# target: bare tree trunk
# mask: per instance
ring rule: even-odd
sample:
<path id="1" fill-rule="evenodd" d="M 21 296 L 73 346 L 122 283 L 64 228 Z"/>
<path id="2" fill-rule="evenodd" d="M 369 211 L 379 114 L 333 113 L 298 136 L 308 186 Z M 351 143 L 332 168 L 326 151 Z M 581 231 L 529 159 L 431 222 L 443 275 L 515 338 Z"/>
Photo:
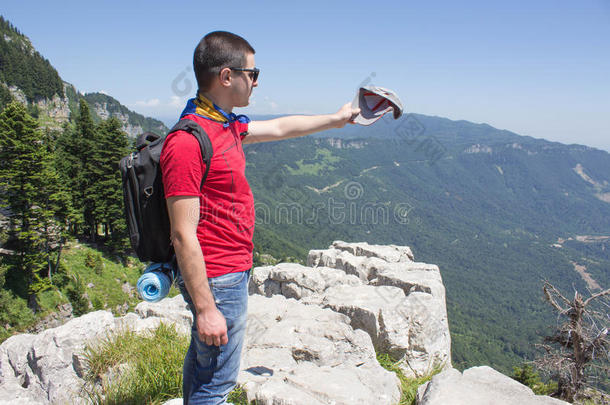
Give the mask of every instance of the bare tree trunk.
<path id="1" fill-rule="evenodd" d="M 562 316 L 567 317 L 567 321 L 559 325 L 552 336 L 545 337 L 544 341 L 555 346 L 542 345 L 547 354 L 536 362 L 538 367 L 549 372 L 558 379 L 558 396 L 562 399 L 572 403 L 582 393 L 588 381 L 587 370 L 592 367 L 594 362 L 601 363 L 606 372 L 610 362 L 607 317 L 589 308 L 588 305 L 594 300 L 610 294 L 610 289 L 594 294 L 586 300 L 576 291 L 572 301 L 564 297 L 552 284 L 545 282 L 543 289 L 547 302 Z M 593 319 L 597 319 L 602 322 L 600 327 Z"/>
<path id="2" fill-rule="evenodd" d="M 64 241 L 63 237 L 60 236 L 58 252 L 56 261 L 54 269 L 56 273 L 58 271 L 60 263 L 60 259 L 63 247 L 63 243 Z"/>

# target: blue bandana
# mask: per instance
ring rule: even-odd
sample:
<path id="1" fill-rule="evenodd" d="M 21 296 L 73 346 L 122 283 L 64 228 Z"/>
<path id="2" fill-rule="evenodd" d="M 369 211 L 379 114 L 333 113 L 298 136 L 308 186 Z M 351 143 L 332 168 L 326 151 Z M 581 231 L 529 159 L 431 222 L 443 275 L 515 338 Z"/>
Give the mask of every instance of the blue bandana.
<path id="1" fill-rule="evenodd" d="M 235 121 L 242 123 L 249 123 L 250 119 L 245 115 L 237 115 L 233 113 L 227 113 L 221 108 L 209 100 L 200 93 L 197 98 L 190 99 L 181 114 L 181 118 L 187 115 L 192 114 L 218 122 L 222 122 L 225 128 Z"/>

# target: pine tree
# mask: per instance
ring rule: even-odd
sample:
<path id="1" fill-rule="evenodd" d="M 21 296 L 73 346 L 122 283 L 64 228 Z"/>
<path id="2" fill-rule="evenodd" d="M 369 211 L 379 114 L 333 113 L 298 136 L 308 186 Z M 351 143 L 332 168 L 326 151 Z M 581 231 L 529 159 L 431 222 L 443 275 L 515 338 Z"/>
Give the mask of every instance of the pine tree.
<path id="1" fill-rule="evenodd" d="M 62 183 L 69 194 L 71 199 L 71 204 L 74 210 L 74 215 L 69 225 L 71 234 L 78 235 L 82 232 L 82 225 L 84 221 L 83 214 L 84 207 L 83 203 L 81 187 L 83 173 L 82 160 L 81 155 L 82 143 L 78 135 L 77 131 L 66 123 L 61 134 L 57 139 L 55 151 L 55 163 Z"/>
<path id="2" fill-rule="evenodd" d="M 43 135 L 39 129 L 37 121 L 30 116 L 24 106 L 17 102 L 12 102 L 0 114 L 0 175 L 1 201 L 10 211 L 9 223 L 11 236 L 10 245 L 15 253 L 8 261 L 8 274 L 14 282 L 12 286 L 21 287 L 21 295 L 27 295 L 29 308 L 36 309 L 36 294 L 50 286 L 50 274 L 52 267 L 50 255 L 61 246 L 60 241 L 66 229 L 66 222 L 70 212 L 69 199 L 59 180 L 52 157 L 43 141 Z"/>
<path id="3" fill-rule="evenodd" d="M 86 228 L 85 233 L 89 235 L 92 241 L 96 240 L 98 222 L 95 214 L 97 199 L 95 193 L 95 184 L 99 179 L 94 176 L 97 163 L 93 160 L 98 146 L 97 141 L 97 131 L 91 116 L 88 103 L 82 98 L 79 105 L 79 114 L 76 120 L 76 126 L 77 136 L 79 137 L 80 147 L 77 155 L 81 163 L 82 171 L 79 177 L 79 191 L 83 206 L 83 217 Z"/>
<path id="4" fill-rule="evenodd" d="M 103 227 L 104 234 L 109 248 L 116 252 L 124 251 L 127 246 L 127 233 L 123 210 L 122 182 L 118 166 L 120 159 L 128 154 L 128 146 L 129 142 L 126 134 L 122 131 L 120 122 L 115 118 L 111 118 L 102 122 L 98 127 L 98 141 L 94 153 L 93 177 L 96 181 L 92 189 L 96 199 L 96 204 L 94 216 Z"/>
<path id="5" fill-rule="evenodd" d="M 557 388 L 557 384 L 552 381 L 548 383 L 543 382 L 538 372 L 536 372 L 531 364 L 525 364 L 521 367 L 513 366 L 513 374 L 511 377 L 515 380 L 529 387 L 538 395 L 548 395 L 554 392 Z"/>
<path id="6" fill-rule="evenodd" d="M 63 132 L 57 141 L 56 163 L 62 179 L 72 197 L 72 205 L 77 214 L 74 222 L 71 223 L 71 230 L 74 235 L 85 234 L 94 240 L 97 233 L 97 221 L 94 215 L 96 203 L 96 199 L 94 191 L 95 183 L 94 172 L 96 164 L 93 160 L 97 144 L 97 130 L 93 122 L 87 102 L 81 98 L 79 112 L 75 120 L 75 128 L 65 126 Z"/>

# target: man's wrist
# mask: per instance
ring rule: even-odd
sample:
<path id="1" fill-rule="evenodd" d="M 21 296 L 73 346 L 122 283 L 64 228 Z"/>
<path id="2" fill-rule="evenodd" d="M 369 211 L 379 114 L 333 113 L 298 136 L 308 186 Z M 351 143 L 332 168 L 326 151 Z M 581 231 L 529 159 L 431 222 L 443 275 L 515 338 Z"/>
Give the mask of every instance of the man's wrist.
<path id="1" fill-rule="evenodd" d="M 193 304 L 197 313 L 203 313 L 208 312 L 216 308 L 216 304 L 213 296 L 211 292 L 208 287 L 204 293 L 199 295 L 199 297 L 193 297 Z"/>
<path id="2" fill-rule="evenodd" d="M 203 314 L 208 313 L 216 309 L 216 305 L 213 299 L 211 300 L 207 300 L 197 305 L 195 305 L 195 312 L 198 314 Z"/>
<path id="3" fill-rule="evenodd" d="M 331 118 L 331 127 L 334 128 L 338 128 L 342 127 L 343 116 L 339 113 L 341 112 L 338 112 L 330 114 Z"/>

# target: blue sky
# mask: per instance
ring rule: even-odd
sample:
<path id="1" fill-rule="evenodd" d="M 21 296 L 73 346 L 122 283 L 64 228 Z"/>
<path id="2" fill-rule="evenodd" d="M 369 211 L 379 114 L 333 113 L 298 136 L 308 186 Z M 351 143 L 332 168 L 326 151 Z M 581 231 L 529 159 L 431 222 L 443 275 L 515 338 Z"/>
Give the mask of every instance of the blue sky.
<path id="1" fill-rule="evenodd" d="M 31 39 L 35 47 L 56 67 L 63 79 L 75 85 L 82 92 L 105 91 L 135 111 L 173 123 L 187 98 L 196 92 L 191 65 L 193 48 L 207 31 L 223 29 L 245 36 L 256 50 L 256 63 L 262 72 L 250 106 L 240 112 L 254 114 L 333 112 L 354 96 L 356 87 L 365 80 L 397 91 L 408 111 L 484 123 L 521 134 L 568 143 L 581 143 L 610 151 L 610 0 L 561 1 L 555 0 L 499 2 L 481 1 L 448 2 L 370 1 L 312 1 L 296 3 L 273 1 L 226 2 L 182 1 L 179 6 L 164 1 L 38 2 L 3 0 L 0 13 Z"/>

